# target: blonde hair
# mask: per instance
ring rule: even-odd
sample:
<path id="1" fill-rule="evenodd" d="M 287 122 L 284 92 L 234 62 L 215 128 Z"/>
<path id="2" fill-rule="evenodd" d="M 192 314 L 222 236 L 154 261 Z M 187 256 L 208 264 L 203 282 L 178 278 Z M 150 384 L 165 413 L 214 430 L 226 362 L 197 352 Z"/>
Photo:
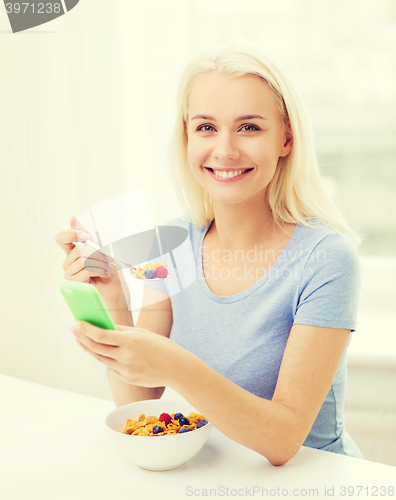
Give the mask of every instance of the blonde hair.
<path id="1" fill-rule="evenodd" d="M 276 170 L 267 190 L 267 197 L 275 222 L 297 223 L 310 227 L 314 226 L 307 220 L 314 218 L 322 221 L 340 232 L 352 235 L 356 247 L 361 243 L 361 237 L 349 227 L 339 209 L 326 193 L 318 168 L 312 127 L 302 103 L 285 71 L 250 43 L 238 42 L 215 50 L 205 51 L 190 61 L 183 71 L 179 84 L 176 103 L 177 109 L 176 120 L 168 153 L 179 202 L 186 215 L 196 227 L 205 226 L 214 219 L 213 203 L 211 197 L 196 180 L 189 166 L 187 146 L 188 101 L 190 92 L 197 78 L 204 73 L 218 72 L 222 77 L 231 78 L 244 75 L 254 75 L 264 80 L 270 87 L 282 117 L 284 126 L 289 122 L 291 127 L 293 138 L 292 150 L 287 156 L 279 158 Z"/>

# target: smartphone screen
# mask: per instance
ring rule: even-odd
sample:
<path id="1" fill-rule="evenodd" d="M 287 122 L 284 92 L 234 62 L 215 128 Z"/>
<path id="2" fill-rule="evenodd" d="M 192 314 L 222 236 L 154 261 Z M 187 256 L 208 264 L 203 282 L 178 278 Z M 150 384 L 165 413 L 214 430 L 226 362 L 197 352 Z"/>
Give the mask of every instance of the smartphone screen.
<path id="1" fill-rule="evenodd" d="M 84 321 L 100 328 L 111 330 L 116 330 L 116 327 L 111 316 L 108 311 L 97 289 L 93 285 L 86 283 L 82 283 L 65 280 L 60 283 L 59 288 L 74 317 L 76 321 Z"/>

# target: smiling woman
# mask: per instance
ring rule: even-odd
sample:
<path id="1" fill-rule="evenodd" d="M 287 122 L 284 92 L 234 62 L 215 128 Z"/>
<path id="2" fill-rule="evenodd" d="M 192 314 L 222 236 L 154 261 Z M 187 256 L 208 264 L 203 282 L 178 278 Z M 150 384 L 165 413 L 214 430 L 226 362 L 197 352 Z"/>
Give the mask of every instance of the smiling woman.
<path id="1" fill-rule="evenodd" d="M 193 175 L 206 192 L 210 194 L 213 204 L 232 202 L 232 206 L 227 207 L 228 212 L 233 209 L 240 213 L 240 208 L 237 204 L 258 195 L 265 211 L 263 194 L 274 175 L 279 158 L 290 153 L 293 142 L 289 123 L 283 127 L 282 118 L 269 87 L 265 81 L 251 75 L 246 75 L 228 79 L 215 71 L 197 78 L 189 95 L 189 114 L 194 116 L 188 120 L 188 159 Z M 211 109 L 213 116 L 211 117 L 195 113 L 201 109 Z M 261 115 L 252 113 L 239 116 L 245 110 L 259 111 Z M 226 190 L 220 186 L 225 182 L 233 184 Z M 284 128 L 288 133 L 288 138 L 284 132 Z"/>
<path id="2" fill-rule="evenodd" d="M 343 233 L 352 234 L 356 247 L 361 241 L 360 236 L 348 226 L 338 208 L 326 193 L 317 166 L 312 128 L 303 105 L 292 83 L 282 68 L 252 44 L 239 43 L 228 46 L 220 50 L 204 52 L 192 60 L 181 75 L 176 102 L 177 115 L 169 151 L 174 181 L 179 201 L 184 211 L 195 226 L 203 226 L 214 219 L 213 198 L 203 187 L 190 167 L 190 153 L 195 154 L 190 142 L 194 142 L 196 133 L 203 134 L 201 144 L 211 136 L 217 133 L 217 140 L 226 139 L 224 123 L 220 124 L 215 120 L 226 120 L 237 127 L 240 135 L 252 135 L 249 140 L 262 142 L 265 135 L 276 135 L 278 140 L 286 139 L 284 145 L 289 149 L 292 142 L 292 149 L 279 155 L 275 172 L 267 190 L 266 197 L 275 222 L 299 223 L 310 227 L 309 219 L 316 217 Z M 216 166 L 220 170 L 234 169 L 235 157 L 213 159 L 217 156 L 213 152 L 211 165 L 202 164 L 212 169 Z M 215 125 L 223 125 L 223 130 L 217 130 Z M 208 99 L 210 99 L 213 112 L 210 112 Z M 242 80 L 250 84 L 241 85 Z M 225 147 L 233 147 L 232 142 Z"/>
<path id="3" fill-rule="evenodd" d="M 77 336 L 84 350 L 106 365 L 110 385 L 116 405 L 162 396 L 165 385 L 175 389 L 227 436 L 261 454 L 275 465 L 282 465 L 292 458 L 302 445 L 360 458 L 362 454 L 345 429 L 343 414 L 346 383 L 346 351 L 355 328 L 361 277 L 359 259 L 355 247 L 360 238 L 348 226 L 334 203 L 327 197 L 317 168 L 311 128 L 301 103 L 288 77 L 267 57 L 250 47 L 230 46 L 215 52 L 205 53 L 192 60 L 182 74 L 178 92 L 176 124 L 170 149 L 177 193 L 186 215 L 169 223 L 187 228 L 195 260 L 180 254 L 178 271 L 182 280 L 195 267 L 197 279 L 180 293 L 170 293 L 172 280 L 145 284 L 144 302 L 135 328 L 131 319 L 121 315 L 119 302 L 109 307 L 119 332 L 105 331 L 85 323 Z"/>
<path id="4" fill-rule="evenodd" d="M 205 384 L 197 380 L 195 388 L 176 386 L 183 395 L 211 415 L 213 422 L 221 408 L 235 412 L 235 424 L 219 422 L 224 433 L 281 464 L 287 461 L 302 444 L 326 450 L 362 458 L 360 451 L 345 430 L 342 411 L 346 385 L 346 350 L 355 329 L 361 277 L 360 264 L 355 247 L 360 243 L 360 236 L 348 226 L 338 209 L 326 194 L 317 167 L 312 130 L 303 106 L 291 82 L 279 66 L 254 47 L 234 44 L 223 49 L 203 53 L 189 63 L 181 76 L 177 98 L 177 118 L 170 148 L 171 162 L 178 197 L 186 216 L 172 222 L 188 229 L 195 253 L 198 280 L 186 291 L 173 297 L 168 307 L 173 317 L 169 338 L 197 356 L 213 369 L 260 399 L 254 399 L 213 377 Z M 238 407 L 255 416 L 266 431 L 247 437 L 237 426 Z M 223 396 L 216 402 L 216 395 L 222 388 Z M 166 285 L 156 288 L 166 294 Z"/>

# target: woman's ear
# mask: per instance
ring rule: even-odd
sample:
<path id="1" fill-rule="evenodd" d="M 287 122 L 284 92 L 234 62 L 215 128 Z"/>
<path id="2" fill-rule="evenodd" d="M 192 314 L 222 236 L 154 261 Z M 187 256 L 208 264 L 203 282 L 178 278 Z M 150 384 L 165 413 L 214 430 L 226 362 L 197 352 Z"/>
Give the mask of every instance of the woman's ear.
<path id="1" fill-rule="evenodd" d="M 290 123 L 288 121 L 284 128 L 284 142 L 283 147 L 280 154 L 281 157 L 287 156 L 290 152 L 292 148 L 293 144 L 293 135 Z"/>

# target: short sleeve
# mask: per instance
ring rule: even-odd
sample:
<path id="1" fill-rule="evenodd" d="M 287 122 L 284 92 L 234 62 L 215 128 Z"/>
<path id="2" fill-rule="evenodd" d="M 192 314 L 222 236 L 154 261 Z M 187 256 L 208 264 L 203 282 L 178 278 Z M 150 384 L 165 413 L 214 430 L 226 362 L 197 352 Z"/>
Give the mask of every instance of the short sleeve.
<path id="1" fill-rule="evenodd" d="M 360 293 L 362 272 L 360 260 L 351 235 L 337 232 L 325 236 L 310 254 L 302 274 L 294 320 L 294 324 L 301 324 L 334 328 L 349 329 L 354 332 L 356 328 L 358 304 Z"/>

